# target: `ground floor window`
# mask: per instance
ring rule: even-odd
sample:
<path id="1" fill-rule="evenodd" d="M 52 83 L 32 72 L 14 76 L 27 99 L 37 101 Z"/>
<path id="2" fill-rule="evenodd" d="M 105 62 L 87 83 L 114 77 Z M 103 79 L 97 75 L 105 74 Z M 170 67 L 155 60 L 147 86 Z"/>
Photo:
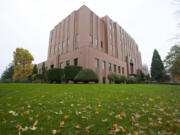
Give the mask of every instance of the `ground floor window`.
<path id="1" fill-rule="evenodd" d="M 78 58 L 75 58 L 74 61 L 74 65 L 77 66 L 78 64 Z"/>

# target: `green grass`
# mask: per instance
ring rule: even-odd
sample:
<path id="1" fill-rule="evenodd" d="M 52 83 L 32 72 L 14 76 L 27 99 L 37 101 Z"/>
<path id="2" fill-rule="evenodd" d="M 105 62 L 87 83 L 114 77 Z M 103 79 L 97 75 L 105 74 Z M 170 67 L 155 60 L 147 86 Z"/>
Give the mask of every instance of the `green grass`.
<path id="1" fill-rule="evenodd" d="M 88 134 L 95 135 L 118 134 L 149 134 L 149 135 L 156 134 L 180 134 L 180 86 L 164 85 L 101 85 L 97 84 L 85 85 L 71 84 L 67 85 L 63 84 L 56 85 L 52 84 L 0 84 L 0 135 L 18 135 L 18 133 L 24 135 L 52 135 L 52 130 L 57 130 L 56 134 L 69 135 L 83 135 Z M 32 127 L 35 121 L 38 121 L 36 130 L 32 131 L 29 129 L 23 132 L 22 130 L 18 131 L 17 125 L 21 125 L 24 129 L 25 126 Z M 13 111 L 18 114 L 18 116 L 14 116 L 8 111 Z M 60 122 L 64 121 L 64 126 L 60 128 Z"/>

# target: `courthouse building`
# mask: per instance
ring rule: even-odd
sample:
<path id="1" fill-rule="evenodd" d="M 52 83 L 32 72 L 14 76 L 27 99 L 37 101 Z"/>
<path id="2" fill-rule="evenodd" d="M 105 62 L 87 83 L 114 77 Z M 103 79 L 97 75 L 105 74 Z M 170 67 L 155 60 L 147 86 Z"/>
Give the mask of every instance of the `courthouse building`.
<path id="1" fill-rule="evenodd" d="M 84 68 L 90 68 L 98 74 L 100 83 L 108 83 L 107 77 L 109 73 L 115 73 L 119 75 L 123 75 L 128 77 L 136 74 L 137 70 L 142 68 L 141 54 L 136 43 L 132 37 L 116 22 L 107 16 L 99 17 L 92 11 L 84 5 L 72 13 L 59 23 L 51 30 L 49 38 L 48 56 L 45 62 L 45 66 L 47 69 L 52 68 L 63 68 L 68 65 L 76 65 L 81 66 Z M 41 72 L 42 62 L 38 66 L 39 73 Z"/>

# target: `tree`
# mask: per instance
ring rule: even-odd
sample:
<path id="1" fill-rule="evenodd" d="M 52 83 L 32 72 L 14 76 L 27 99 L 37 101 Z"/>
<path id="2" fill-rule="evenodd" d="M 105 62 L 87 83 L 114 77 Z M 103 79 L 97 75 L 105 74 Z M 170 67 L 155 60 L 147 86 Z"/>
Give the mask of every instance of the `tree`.
<path id="1" fill-rule="evenodd" d="M 24 79 L 31 75 L 32 74 L 33 66 L 32 62 L 34 59 L 32 55 L 30 54 L 28 50 L 21 48 L 16 48 L 16 51 L 14 53 L 14 70 L 13 79 Z"/>
<path id="2" fill-rule="evenodd" d="M 176 59 L 180 57 L 180 46 L 176 45 L 175 45 L 171 47 L 170 52 L 168 52 L 168 54 L 165 59 L 164 61 L 165 65 L 165 68 L 169 71 L 172 69 L 170 68 L 174 65 L 173 64 L 178 60 Z"/>
<path id="3" fill-rule="evenodd" d="M 12 63 L 11 62 L 3 73 L 1 77 L 2 82 L 4 80 L 12 80 L 13 79 L 14 69 L 14 64 Z"/>
<path id="4" fill-rule="evenodd" d="M 168 52 L 168 54 L 165 59 L 164 62 L 166 66 L 167 71 L 170 72 L 173 77 L 174 81 L 176 82 L 180 82 L 180 46 L 176 45 L 175 45 L 171 47 L 170 52 Z"/>
<path id="5" fill-rule="evenodd" d="M 35 63 L 33 69 L 32 74 L 38 74 L 38 72 L 37 65 Z"/>
<path id="6" fill-rule="evenodd" d="M 163 64 L 160 56 L 157 50 L 155 49 L 153 53 L 152 61 L 151 66 L 151 75 L 152 79 L 153 79 L 159 82 L 163 80 L 162 78 L 163 78 L 164 65 Z"/>
<path id="7" fill-rule="evenodd" d="M 43 61 L 42 68 L 42 78 L 45 82 L 47 80 L 46 73 L 45 63 Z"/>

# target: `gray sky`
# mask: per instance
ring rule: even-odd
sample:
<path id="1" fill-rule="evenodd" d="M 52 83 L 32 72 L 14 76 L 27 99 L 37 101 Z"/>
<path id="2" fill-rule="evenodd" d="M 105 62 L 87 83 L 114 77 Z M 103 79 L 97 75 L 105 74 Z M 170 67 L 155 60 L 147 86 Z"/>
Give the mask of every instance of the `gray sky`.
<path id="1" fill-rule="evenodd" d="M 77 9 L 83 5 L 83 2 L 93 11 L 100 17 L 107 15 L 122 26 L 135 40 L 139 46 L 139 49 L 142 55 L 142 62 L 148 64 L 148 67 L 150 67 L 153 51 L 156 48 L 159 52 L 162 59 L 164 59 L 171 46 L 174 45 L 174 41 L 172 39 L 176 33 L 177 29 L 177 17 L 175 13 L 175 6 L 172 0 L 0 0 L 0 76 L 7 66 L 13 59 L 13 51 L 18 47 L 22 47 L 29 50 L 35 59 L 33 63 L 38 63 L 43 61 L 47 59 L 48 43 L 50 30 L 63 19 L 67 16 L 73 11 Z"/>

